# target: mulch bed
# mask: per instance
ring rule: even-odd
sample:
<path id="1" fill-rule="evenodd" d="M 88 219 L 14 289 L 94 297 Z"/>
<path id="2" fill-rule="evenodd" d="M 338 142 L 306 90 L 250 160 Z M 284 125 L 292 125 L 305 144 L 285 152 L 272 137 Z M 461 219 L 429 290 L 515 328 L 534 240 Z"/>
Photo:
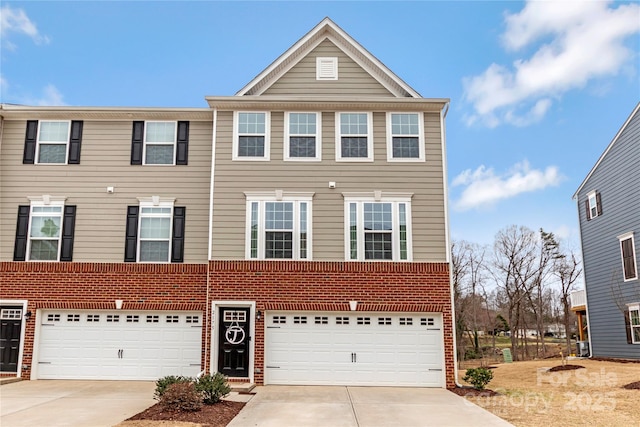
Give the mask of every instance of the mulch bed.
<path id="1" fill-rule="evenodd" d="M 636 381 L 622 386 L 622 388 L 630 390 L 640 390 L 640 381 Z"/>
<path id="2" fill-rule="evenodd" d="M 552 372 L 570 370 L 585 369 L 585 367 L 580 365 L 577 365 L 567 364 L 565 365 L 561 365 L 553 367 L 549 369 L 548 368 L 548 372 Z"/>
<path id="3" fill-rule="evenodd" d="M 187 412 L 179 411 L 168 411 L 159 404 L 155 404 L 144 411 L 135 415 L 127 420 L 149 420 L 162 421 L 160 420 L 173 421 L 190 422 L 200 424 L 204 427 L 225 427 L 238 413 L 244 406 L 244 402 L 222 401 L 213 405 L 204 405 L 200 411 Z"/>
<path id="4" fill-rule="evenodd" d="M 490 397 L 500 395 L 500 394 L 494 391 L 489 389 L 479 390 L 475 389 L 472 387 L 456 387 L 454 388 L 449 388 L 448 390 L 453 393 L 463 397 Z"/>
<path id="5" fill-rule="evenodd" d="M 640 363 L 640 360 L 626 359 L 607 358 L 603 357 L 595 357 L 590 359 L 590 360 L 603 361 L 621 363 Z"/>

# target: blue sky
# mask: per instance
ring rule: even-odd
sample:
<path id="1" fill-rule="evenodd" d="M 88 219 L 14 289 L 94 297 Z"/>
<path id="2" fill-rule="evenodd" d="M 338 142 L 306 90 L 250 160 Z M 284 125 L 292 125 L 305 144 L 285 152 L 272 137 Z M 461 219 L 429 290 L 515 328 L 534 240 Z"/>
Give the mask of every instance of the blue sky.
<path id="1" fill-rule="evenodd" d="M 1 5 L 0 102 L 32 105 L 206 107 L 204 96 L 233 95 L 327 15 L 425 98 L 451 98 L 447 121 L 447 147 L 452 237 L 490 245 L 497 231 L 511 224 L 552 231 L 577 249 L 579 240 L 576 205 L 571 197 L 640 99 L 640 3 L 634 2 L 558 1 L 553 2 L 491 1 L 280 2 L 210 1 L 155 2 L 147 1 L 111 2 L 3 1 Z"/>

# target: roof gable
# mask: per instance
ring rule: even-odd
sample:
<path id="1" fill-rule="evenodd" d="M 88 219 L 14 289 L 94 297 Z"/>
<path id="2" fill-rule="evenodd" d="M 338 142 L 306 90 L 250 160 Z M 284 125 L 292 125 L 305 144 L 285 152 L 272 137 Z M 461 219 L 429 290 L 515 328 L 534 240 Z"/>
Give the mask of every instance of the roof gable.
<path id="1" fill-rule="evenodd" d="M 322 43 L 327 40 L 332 43 L 394 96 L 403 97 L 422 98 L 418 93 L 402 80 L 344 31 L 328 18 L 325 18 L 315 27 L 278 58 L 236 94 L 236 96 L 255 95 L 262 95 L 282 77 Z"/>
<path id="2" fill-rule="evenodd" d="M 582 182 L 574 194 L 572 198 L 576 199 L 578 195 L 585 185 L 589 180 L 603 161 L 612 148 L 618 141 L 636 115 L 640 114 L 640 103 L 638 103 L 630 115 L 605 150 L 596 163 Z"/>

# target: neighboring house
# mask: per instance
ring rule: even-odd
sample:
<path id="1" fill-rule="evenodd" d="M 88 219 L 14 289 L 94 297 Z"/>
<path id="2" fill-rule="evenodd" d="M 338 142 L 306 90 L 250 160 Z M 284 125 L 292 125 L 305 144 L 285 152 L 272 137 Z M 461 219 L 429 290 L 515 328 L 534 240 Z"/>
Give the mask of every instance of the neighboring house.
<path id="1" fill-rule="evenodd" d="M 13 321 L 15 351 L 3 350 L 3 371 L 34 378 L 154 379 L 167 374 L 194 375 L 201 370 L 222 372 L 234 380 L 270 384 L 388 385 L 453 387 L 455 378 L 447 216 L 444 120 L 449 100 L 423 98 L 327 17 L 234 96 L 207 97 L 208 109 L 58 108 L 3 106 L 1 231 L 4 237 L 0 249 L 3 317 Z"/>
<path id="2" fill-rule="evenodd" d="M 585 276 L 586 308 L 591 355 L 595 357 L 608 357 L 632 359 L 640 359 L 640 282 L 638 265 L 640 250 L 640 105 L 639 103 L 573 196 L 578 206 Z"/>

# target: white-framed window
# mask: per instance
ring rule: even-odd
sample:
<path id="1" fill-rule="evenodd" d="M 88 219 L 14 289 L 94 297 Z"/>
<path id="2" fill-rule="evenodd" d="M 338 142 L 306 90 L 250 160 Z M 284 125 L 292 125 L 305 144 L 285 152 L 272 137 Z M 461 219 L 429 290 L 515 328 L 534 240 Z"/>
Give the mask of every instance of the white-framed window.
<path id="1" fill-rule="evenodd" d="M 234 112 L 233 152 L 232 157 L 233 160 L 250 160 L 265 161 L 270 159 L 270 114 L 267 112 Z"/>
<path id="2" fill-rule="evenodd" d="M 316 57 L 316 80 L 338 80 L 338 57 Z"/>
<path id="3" fill-rule="evenodd" d="M 424 133 L 424 125 L 423 114 L 419 113 L 387 113 L 387 157 L 388 161 L 425 161 Z"/>
<path id="4" fill-rule="evenodd" d="M 247 207 L 246 230 L 246 259 L 279 259 L 312 260 L 312 203 L 313 193 L 277 192 L 246 192 Z"/>
<path id="5" fill-rule="evenodd" d="M 144 134 L 143 157 L 145 165 L 175 165 L 175 160 L 177 129 L 177 122 L 173 121 L 146 121 L 144 129 Z"/>
<path id="6" fill-rule="evenodd" d="M 321 113 L 311 112 L 290 112 L 285 114 L 285 125 L 284 160 L 297 161 L 321 161 Z"/>
<path id="7" fill-rule="evenodd" d="M 586 204 L 587 212 L 587 220 L 590 220 L 602 214 L 601 198 L 600 193 L 594 190 L 589 193 L 588 192 Z"/>
<path id="8" fill-rule="evenodd" d="M 50 196 L 43 198 L 37 198 L 31 199 L 27 248 L 27 261 L 59 261 L 60 259 L 64 204 L 66 198 L 54 198 Z"/>
<path id="9" fill-rule="evenodd" d="M 38 125 L 37 140 L 37 164 L 67 164 L 68 149 L 71 121 L 39 121 Z"/>
<path id="10" fill-rule="evenodd" d="M 632 344 L 640 344 L 640 303 L 635 305 L 629 305 L 629 317 L 631 332 Z"/>
<path id="11" fill-rule="evenodd" d="M 336 115 L 336 161 L 374 161 L 373 148 L 372 113 L 352 112 L 338 112 Z"/>
<path id="12" fill-rule="evenodd" d="M 173 210 L 173 201 L 159 201 L 155 203 L 151 201 L 140 201 L 140 209 L 137 252 L 138 262 L 160 262 L 165 263 L 170 261 L 171 253 L 171 245 Z"/>
<path id="13" fill-rule="evenodd" d="M 400 261 L 412 261 L 411 199 L 413 194 L 407 193 L 388 193 L 376 192 L 370 195 L 363 193 L 343 193 L 345 204 L 345 259 L 356 261 L 377 260 Z"/>
<path id="14" fill-rule="evenodd" d="M 637 266 L 634 237 L 633 232 L 629 232 L 619 236 L 618 237 L 620 244 L 623 273 L 624 281 L 638 280 Z"/>

